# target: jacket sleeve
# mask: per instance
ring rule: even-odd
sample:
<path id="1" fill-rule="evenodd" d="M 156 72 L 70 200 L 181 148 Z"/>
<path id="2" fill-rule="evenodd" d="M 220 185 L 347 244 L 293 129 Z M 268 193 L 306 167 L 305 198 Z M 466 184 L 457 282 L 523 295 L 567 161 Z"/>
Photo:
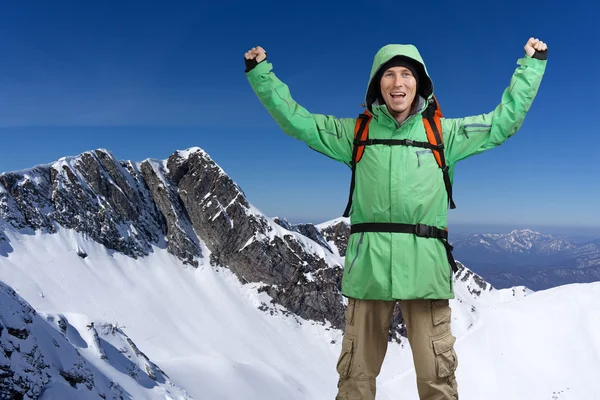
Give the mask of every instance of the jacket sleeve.
<path id="1" fill-rule="evenodd" d="M 288 135 L 304 142 L 312 149 L 333 159 L 349 165 L 352 157 L 352 144 L 354 137 L 354 126 L 356 119 L 350 118 L 339 119 L 333 116 L 318 114 L 312 114 L 295 102 L 290 93 L 288 86 L 279 80 L 272 71 L 272 65 L 265 60 L 246 73 L 248 81 L 261 102 L 271 115 L 282 130 Z"/>
<path id="2" fill-rule="evenodd" d="M 461 160 L 498 146 L 512 136 L 519 130 L 530 107 L 538 91 L 546 66 L 546 60 L 535 59 L 526 55 L 518 61 L 519 66 L 515 71 L 508 87 L 504 90 L 500 104 L 490 113 L 462 118 L 448 119 L 442 119 L 442 127 L 446 151 L 447 164 L 452 165 Z"/>

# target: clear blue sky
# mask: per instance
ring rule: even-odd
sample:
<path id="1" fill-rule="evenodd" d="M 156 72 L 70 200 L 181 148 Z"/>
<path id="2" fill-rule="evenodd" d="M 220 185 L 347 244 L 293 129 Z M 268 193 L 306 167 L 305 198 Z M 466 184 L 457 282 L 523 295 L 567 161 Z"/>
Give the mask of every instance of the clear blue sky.
<path id="1" fill-rule="evenodd" d="M 568 225 L 600 227 L 600 171 L 597 154 L 598 72 L 598 17 L 600 10 L 598 3 L 578 1 L 542 3 L 533 1 L 471 2 L 403 2 L 361 1 L 243 2 L 226 0 L 213 2 L 70 2 L 22 1 L 3 7 L 0 21 L 0 172 L 22 169 L 97 148 L 107 148 L 120 159 L 166 158 L 176 150 L 196 146 L 205 149 L 244 190 L 252 203 L 268 215 L 285 217 L 292 221 L 320 222 L 340 216 L 347 202 L 350 173 L 346 167 L 309 149 L 306 145 L 283 134 L 258 101 L 244 77 L 243 54 L 250 46 L 263 45 L 277 75 L 289 85 L 295 99 L 310 111 L 344 117 L 358 115 L 375 51 L 387 43 L 413 43 L 421 50 L 446 117 L 458 117 L 489 112 L 496 107 L 530 35 L 549 43 L 549 63 L 540 91 L 520 132 L 500 147 L 462 162 L 455 171 L 455 198 L 458 208 L 450 212 L 450 224 Z"/>

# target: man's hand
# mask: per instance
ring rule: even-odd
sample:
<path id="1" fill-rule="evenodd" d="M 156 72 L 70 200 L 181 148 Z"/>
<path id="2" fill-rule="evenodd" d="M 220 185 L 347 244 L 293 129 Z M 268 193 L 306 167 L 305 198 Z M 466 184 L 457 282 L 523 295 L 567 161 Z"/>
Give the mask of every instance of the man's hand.
<path id="1" fill-rule="evenodd" d="M 543 53 L 547 51 L 547 47 L 546 43 L 543 42 L 536 38 L 531 37 L 523 48 L 528 56 L 533 57 L 536 51 L 539 53 Z"/>
<path id="2" fill-rule="evenodd" d="M 254 47 L 245 53 L 245 62 L 246 68 L 245 72 L 248 72 L 254 68 L 259 63 L 266 59 L 266 51 L 262 47 L 258 46 Z"/>
<path id="3" fill-rule="evenodd" d="M 260 46 L 256 46 L 258 47 L 254 47 L 245 53 L 245 59 L 248 60 L 255 60 L 257 64 L 258 63 L 259 63 L 266 59 L 266 51 Z"/>

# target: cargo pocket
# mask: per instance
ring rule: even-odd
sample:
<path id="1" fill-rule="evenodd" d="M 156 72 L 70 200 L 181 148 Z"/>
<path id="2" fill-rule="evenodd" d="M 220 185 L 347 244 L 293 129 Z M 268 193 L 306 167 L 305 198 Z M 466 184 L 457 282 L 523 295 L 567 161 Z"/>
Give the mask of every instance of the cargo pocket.
<path id="1" fill-rule="evenodd" d="M 449 331 L 445 336 L 432 340 L 435 355 L 436 373 L 439 378 L 446 378 L 452 376 L 456 370 L 458 365 L 457 355 L 456 354 L 453 347 L 455 343 L 456 339 Z"/>
<path id="2" fill-rule="evenodd" d="M 343 339 L 342 346 L 342 350 L 336 368 L 341 378 L 346 379 L 350 377 L 352 363 L 354 356 L 354 337 L 350 335 L 346 334 Z"/>
<path id="3" fill-rule="evenodd" d="M 449 322 L 451 317 L 451 309 L 449 305 L 449 300 L 433 300 L 431 302 L 432 322 L 434 326 L 440 325 L 445 322 Z"/>

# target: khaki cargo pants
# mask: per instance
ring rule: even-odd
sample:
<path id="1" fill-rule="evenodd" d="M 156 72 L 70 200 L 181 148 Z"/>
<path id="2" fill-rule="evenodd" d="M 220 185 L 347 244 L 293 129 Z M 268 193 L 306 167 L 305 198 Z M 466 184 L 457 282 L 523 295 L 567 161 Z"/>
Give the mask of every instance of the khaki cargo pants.
<path id="1" fill-rule="evenodd" d="M 412 350 L 420 400 L 457 400 L 458 396 L 455 373 L 458 363 L 454 348 L 455 338 L 451 331 L 451 310 L 448 300 L 400 300 L 401 311 L 406 324 L 408 340 Z M 360 300 L 350 298 L 346 313 L 346 327 L 342 344 L 342 350 L 336 366 L 339 376 L 337 400 L 374 400 L 376 395 L 376 378 L 379 374 L 387 350 L 390 325 L 395 303 L 394 301 Z M 398 399 L 403 398 L 398 394 Z"/>

